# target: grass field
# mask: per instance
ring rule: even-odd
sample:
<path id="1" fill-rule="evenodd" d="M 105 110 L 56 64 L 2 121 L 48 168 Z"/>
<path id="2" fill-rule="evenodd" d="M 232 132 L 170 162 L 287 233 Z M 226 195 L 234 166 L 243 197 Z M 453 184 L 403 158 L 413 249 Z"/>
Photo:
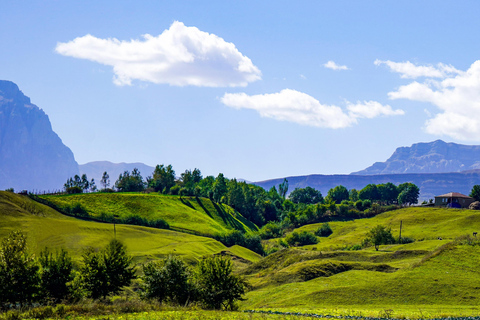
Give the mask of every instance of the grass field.
<path id="1" fill-rule="evenodd" d="M 251 286 L 245 301 L 240 302 L 240 310 L 253 310 L 312 313 L 327 315 L 390 318 L 442 318 L 450 316 L 478 316 L 480 312 L 480 243 L 476 238 L 468 242 L 457 240 L 480 230 L 480 215 L 478 211 L 413 207 L 384 213 L 372 218 L 330 223 L 334 233 L 326 238 L 319 238 L 319 244 L 281 250 L 264 258 L 242 247 L 236 246 L 229 248 L 210 238 L 173 231 L 126 225 L 117 225 L 117 237 L 125 243 L 137 262 L 142 262 L 171 254 L 179 255 L 191 263 L 208 254 L 220 254 L 232 256 L 238 273 L 244 276 Z M 65 247 L 78 258 L 82 248 L 86 246 L 104 246 L 113 236 L 112 224 L 85 221 L 63 215 L 26 197 L 0 191 L 0 238 L 16 228 L 27 232 L 29 244 L 37 252 L 47 245 L 51 247 Z M 347 246 L 361 243 L 369 229 L 379 224 L 391 227 L 396 237 L 402 220 L 402 236 L 416 239 L 413 243 L 393 245 L 382 245 L 378 252 L 372 247 L 354 251 L 342 250 Z M 249 319 L 268 319 L 269 315 L 264 314 L 222 313 L 203 313 L 197 310 L 190 314 L 174 311 L 170 313 L 128 314 L 130 319 Z M 119 199 L 125 209 L 128 196 L 140 203 L 138 207 L 153 207 L 164 201 L 173 207 L 187 207 L 202 214 L 195 204 L 196 198 L 188 198 L 191 207 L 177 199 L 161 196 L 127 194 Z M 74 199 L 90 199 L 91 194 L 82 197 L 68 196 L 54 198 L 73 203 Z M 189 220 L 180 215 L 177 219 L 171 215 L 171 224 L 178 220 L 178 226 L 187 225 Z M 315 231 L 321 224 L 302 226 L 299 230 Z M 107 208 L 114 208 L 114 198 L 107 198 L 113 203 L 102 205 Z M 211 217 L 225 231 L 228 226 Z M 102 206 L 100 197 L 89 204 L 93 209 L 95 201 Z M 209 230 L 216 230 L 209 221 Z M 207 203 L 202 205 L 211 213 Z M 285 319 L 280 315 L 271 319 Z"/>
<path id="2" fill-rule="evenodd" d="M 86 221 L 63 215 L 48 207 L 32 200 L 27 197 L 7 192 L 0 191 L 0 238 L 6 236 L 11 230 L 20 229 L 27 233 L 29 247 L 37 253 L 45 247 L 56 248 L 64 247 L 78 259 L 83 249 L 88 246 L 97 247 L 104 247 L 114 236 L 113 224 Z M 247 249 L 235 246 L 230 249 L 214 239 L 168 230 L 126 225 L 116 225 L 116 237 L 125 243 L 130 254 L 132 254 L 137 262 L 163 257 L 173 254 L 181 256 L 187 261 L 193 262 L 205 255 L 214 254 L 224 251 L 248 261 L 258 261 L 261 257 Z"/>
<path id="3" fill-rule="evenodd" d="M 103 216 L 113 216 L 126 217 L 132 215 L 140 216 L 149 219 L 163 219 L 169 224 L 172 230 L 190 232 L 199 235 L 210 236 L 230 230 L 254 231 L 258 229 L 255 225 L 247 220 L 240 214 L 227 205 L 214 203 L 209 199 L 204 198 L 172 196 L 155 193 L 148 194 L 136 193 L 92 193 L 88 194 L 41 196 L 60 207 L 73 206 L 79 204 L 86 209 L 89 215 L 99 218 Z"/>
<path id="4" fill-rule="evenodd" d="M 329 222 L 334 232 L 327 238 L 319 238 L 319 244 L 281 250 L 246 268 L 243 273 L 254 287 L 240 307 L 246 309 L 273 310 L 344 314 L 360 313 L 371 316 L 378 316 L 384 313 L 409 317 L 430 317 L 434 315 L 479 315 L 480 309 L 480 243 L 477 239 L 476 245 L 466 245 L 453 240 L 459 237 L 467 236 L 480 229 L 480 215 L 478 211 L 428 208 L 408 208 L 382 214 L 373 218 L 342 222 Z M 398 236 L 400 221 L 404 221 L 402 235 L 416 239 L 414 243 L 381 246 L 379 252 L 372 248 L 355 251 L 339 250 L 347 245 L 360 244 L 369 229 L 379 224 L 392 227 L 392 232 Z M 321 224 L 303 226 L 300 230 L 315 231 Z"/>

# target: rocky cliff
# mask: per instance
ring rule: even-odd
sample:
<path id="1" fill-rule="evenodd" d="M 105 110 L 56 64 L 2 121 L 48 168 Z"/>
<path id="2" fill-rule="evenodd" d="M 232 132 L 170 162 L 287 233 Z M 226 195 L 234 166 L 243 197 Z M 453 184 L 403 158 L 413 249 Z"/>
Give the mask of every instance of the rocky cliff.
<path id="1" fill-rule="evenodd" d="M 61 189 L 68 177 L 78 174 L 78 165 L 71 150 L 63 144 L 58 135 L 53 131 L 48 117 L 43 110 L 31 103 L 30 99 L 21 92 L 14 82 L 0 80 L 0 190 L 14 187 L 16 191 L 25 189 L 30 191 L 35 190 L 48 190 Z"/>
<path id="2" fill-rule="evenodd" d="M 414 144 L 410 147 L 399 147 L 388 160 L 384 162 L 377 162 L 363 170 L 351 174 L 357 175 L 397 174 L 404 173 L 436 173 L 457 172 L 480 169 L 480 146 L 470 145 L 464 145 L 453 143 L 447 143 L 441 140 L 428 143 L 420 143 Z"/>

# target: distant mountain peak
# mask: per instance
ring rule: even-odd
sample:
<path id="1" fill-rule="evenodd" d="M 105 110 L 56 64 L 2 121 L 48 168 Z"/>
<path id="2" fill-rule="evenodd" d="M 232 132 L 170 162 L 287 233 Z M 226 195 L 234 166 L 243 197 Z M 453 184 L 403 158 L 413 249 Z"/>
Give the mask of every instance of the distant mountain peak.
<path id="1" fill-rule="evenodd" d="M 480 169 L 480 146 L 476 145 L 465 145 L 453 143 L 448 143 L 441 140 L 436 140 L 432 142 L 422 143 L 416 143 L 409 147 L 401 147 L 397 148 L 390 158 L 384 162 L 377 162 L 365 169 L 351 174 L 355 175 L 399 174 L 404 173 L 435 173 L 456 172 Z"/>
<path id="2" fill-rule="evenodd" d="M 0 80 L 0 189 L 13 187 L 17 190 L 25 189 L 30 190 L 48 190 L 61 189 L 67 178 L 78 173 L 78 165 L 71 150 L 65 146 L 59 137 L 53 130 L 49 119 L 45 112 L 32 103 L 29 97 L 25 96 L 16 84 L 10 81 Z"/>

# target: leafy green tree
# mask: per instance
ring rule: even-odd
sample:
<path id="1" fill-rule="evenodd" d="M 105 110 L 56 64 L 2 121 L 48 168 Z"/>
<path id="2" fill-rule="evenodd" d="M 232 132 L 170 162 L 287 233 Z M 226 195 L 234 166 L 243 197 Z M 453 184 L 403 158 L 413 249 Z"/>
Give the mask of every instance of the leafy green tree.
<path id="1" fill-rule="evenodd" d="M 404 205 L 409 205 L 418 203 L 419 191 L 419 189 L 415 184 L 411 183 L 403 183 L 398 186 L 399 195 L 398 196 L 398 203 Z"/>
<path id="2" fill-rule="evenodd" d="M 2 241 L 0 249 L 0 305 L 5 306 L 9 304 L 24 304 L 33 302 L 38 298 L 40 291 L 40 282 L 39 267 L 35 259 L 34 255 L 29 254 L 27 248 L 26 236 L 20 231 L 13 231 Z"/>
<path id="3" fill-rule="evenodd" d="M 327 221 L 326 223 L 324 223 L 315 231 L 315 235 L 321 237 L 326 237 L 330 236 L 333 232 Z"/>
<path id="4" fill-rule="evenodd" d="M 202 302 L 208 309 L 221 309 L 232 310 L 236 309 L 235 301 L 241 300 L 245 292 L 246 284 L 243 279 L 236 275 L 232 274 L 233 268 L 231 260 L 228 257 L 214 256 L 203 259 L 198 263 L 196 277 L 198 285 L 199 295 Z"/>
<path id="5" fill-rule="evenodd" d="M 149 186 L 155 189 L 154 190 L 158 192 L 163 192 L 165 189 L 165 193 L 169 193 L 171 187 L 175 186 L 175 172 L 173 169 L 172 165 L 165 166 L 163 165 L 157 165 L 154 170 L 151 182 Z"/>
<path id="6" fill-rule="evenodd" d="M 329 190 L 327 194 L 326 201 L 329 202 L 333 200 L 336 204 L 340 204 L 343 200 L 348 200 L 349 198 L 349 193 L 346 187 L 339 185 Z"/>
<path id="7" fill-rule="evenodd" d="M 216 202 L 220 202 L 222 198 L 222 197 L 226 195 L 228 190 L 227 187 L 227 180 L 224 176 L 223 173 L 219 173 L 213 185 L 213 190 L 214 194 L 213 197 L 215 201 Z"/>
<path id="8" fill-rule="evenodd" d="M 297 204 L 299 203 L 310 204 L 323 203 L 324 201 L 323 197 L 320 191 L 317 190 L 308 186 L 305 188 L 296 188 L 290 193 L 289 198 L 292 202 Z"/>
<path id="9" fill-rule="evenodd" d="M 101 252 L 97 252 L 92 248 L 87 248 L 83 254 L 83 264 L 80 269 L 83 285 L 90 297 L 95 299 L 106 296 L 111 293 L 115 294 L 120 291 L 122 287 L 129 285 L 132 279 L 134 279 L 135 268 L 132 264 L 132 258 L 127 255 L 126 248 L 119 240 L 112 240 Z"/>
<path id="10" fill-rule="evenodd" d="M 314 234 L 310 232 L 306 231 L 301 231 L 299 232 L 295 231 L 285 236 L 285 241 L 291 246 L 300 246 L 314 244 L 318 243 L 318 240 Z"/>
<path id="11" fill-rule="evenodd" d="M 236 179 L 233 179 L 228 182 L 227 204 L 235 209 L 240 212 L 243 212 L 245 201 L 245 199 L 243 191 L 241 185 L 238 184 Z"/>
<path id="12" fill-rule="evenodd" d="M 283 181 L 281 184 L 280 183 L 278 190 L 279 190 L 279 194 L 285 201 L 286 195 L 286 194 L 288 191 L 289 183 L 288 185 L 288 181 L 285 177 Z"/>
<path id="13" fill-rule="evenodd" d="M 100 182 L 103 187 L 104 190 L 106 190 L 110 184 L 110 177 L 106 171 L 103 174 L 101 179 Z"/>
<path id="14" fill-rule="evenodd" d="M 377 251 L 378 251 L 380 245 L 391 244 L 395 243 L 395 240 L 391 232 L 391 228 L 385 228 L 385 227 L 381 225 L 377 225 L 377 226 L 373 228 L 368 232 L 366 237 L 364 241 L 365 245 L 369 243 L 374 245 L 376 250 Z"/>
<path id="15" fill-rule="evenodd" d="M 191 272 L 186 263 L 174 256 L 171 256 L 161 261 L 150 262 L 142 266 L 144 275 L 142 278 L 144 283 L 145 296 L 148 298 L 154 298 L 161 302 L 166 301 L 167 300 L 177 304 L 184 305 L 195 298 L 195 288 L 192 282 L 192 277 Z"/>
<path id="16" fill-rule="evenodd" d="M 73 279 L 73 263 L 71 258 L 68 254 L 68 252 L 63 249 L 57 251 L 55 255 L 46 248 L 40 253 L 39 260 L 41 267 L 41 287 L 47 297 L 52 298 L 57 302 L 69 296 L 71 292 L 69 284 Z"/>
<path id="17" fill-rule="evenodd" d="M 120 174 L 118 179 L 115 183 L 115 187 L 121 192 L 134 192 L 143 191 L 145 188 L 145 184 L 139 170 L 136 168 L 134 168 L 131 173 L 127 170 L 122 174 Z"/>
<path id="18" fill-rule="evenodd" d="M 390 182 L 389 183 L 377 185 L 377 189 L 380 196 L 380 200 L 384 203 L 389 204 L 391 204 L 399 199 L 398 198 L 399 192 L 397 186 Z"/>
<path id="19" fill-rule="evenodd" d="M 200 170 L 196 168 L 193 171 L 189 170 L 185 170 L 185 172 L 181 174 L 180 180 L 181 180 L 183 187 L 187 190 L 187 194 L 189 195 L 193 195 L 195 186 L 202 180 L 202 176 Z"/>
<path id="20" fill-rule="evenodd" d="M 471 192 L 470 192 L 469 196 L 475 199 L 475 201 L 480 201 L 480 185 L 474 185 L 472 188 Z"/>
<path id="21" fill-rule="evenodd" d="M 377 187 L 375 184 L 369 184 L 359 191 L 359 199 L 364 200 L 369 200 L 373 202 L 376 201 L 380 200 L 381 197 Z"/>
<path id="22" fill-rule="evenodd" d="M 353 202 L 355 202 L 359 200 L 358 192 L 359 191 L 355 189 L 351 189 L 350 191 L 349 189 L 349 200 Z"/>

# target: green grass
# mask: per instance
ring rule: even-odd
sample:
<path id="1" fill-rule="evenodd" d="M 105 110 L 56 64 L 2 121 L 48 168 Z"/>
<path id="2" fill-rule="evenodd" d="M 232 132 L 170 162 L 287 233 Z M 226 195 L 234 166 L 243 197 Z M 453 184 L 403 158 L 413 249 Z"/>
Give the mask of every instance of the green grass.
<path id="1" fill-rule="evenodd" d="M 90 246 L 98 248 L 104 247 L 114 236 L 113 224 L 86 221 L 66 216 L 44 205 L 38 203 L 26 197 L 12 193 L 0 191 L 0 238 L 4 237 L 13 230 L 20 229 L 26 233 L 29 246 L 34 252 L 38 253 L 46 246 L 53 248 L 65 248 L 78 260 L 84 247 Z M 178 255 L 187 261 L 192 263 L 206 255 L 216 254 L 225 251 L 246 261 L 256 261 L 261 257 L 247 249 L 232 247 L 232 249 L 225 247 L 222 243 L 210 238 L 168 230 L 128 225 L 116 225 L 116 237 L 126 244 L 129 253 L 133 255 L 137 263 L 168 256 L 172 254 Z"/>
<path id="2" fill-rule="evenodd" d="M 52 202 L 59 207 L 73 206 L 79 204 L 87 210 L 90 216 L 98 218 L 105 216 L 113 216 L 126 217 L 132 215 L 140 216 L 150 220 L 161 218 L 167 222 L 172 230 L 181 231 L 202 235 L 211 236 L 233 230 L 253 231 L 258 229 L 255 225 L 247 220 L 240 214 L 227 205 L 215 203 L 205 198 L 185 197 L 161 195 L 156 193 L 147 194 L 137 193 L 93 193 L 88 194 L 45 196 L 41 197 Z"/>
<path id="3" fill-rule="evenodd" d="M 382 214 L 373 218 L 342 222 L 329 222 L 334 233 L 326 238 L 319 238 L 319 244 L 281 250 L 246 268 L 243 273 L 254 287 L 240 307 L 247 309 L 265 309 L 322 313 L 341 310 L 344 315 L 358 313 L 371 316 L 378 316 L 386 311 L 411 317 L 425 317 L 435 315 L 478 315 L 480 300 L 480 245 L 466 245 L 453 239 L 471 234 L 480 229 L 480 215 L 478 211 L 429 208 L 408 208 Z M 378 252 L 373 247 L 355 251 L 339 250 L 346 245 L 360 244 L 369 229 L 379 224 L 392 227 L 393 233 L 398 235 L 400 221 L 404 221 L 402 235 L 419 240 L 409 244 L 381 246 Z M 300 230 L 315 231 L 321 224 L 302 226 Z"/>

